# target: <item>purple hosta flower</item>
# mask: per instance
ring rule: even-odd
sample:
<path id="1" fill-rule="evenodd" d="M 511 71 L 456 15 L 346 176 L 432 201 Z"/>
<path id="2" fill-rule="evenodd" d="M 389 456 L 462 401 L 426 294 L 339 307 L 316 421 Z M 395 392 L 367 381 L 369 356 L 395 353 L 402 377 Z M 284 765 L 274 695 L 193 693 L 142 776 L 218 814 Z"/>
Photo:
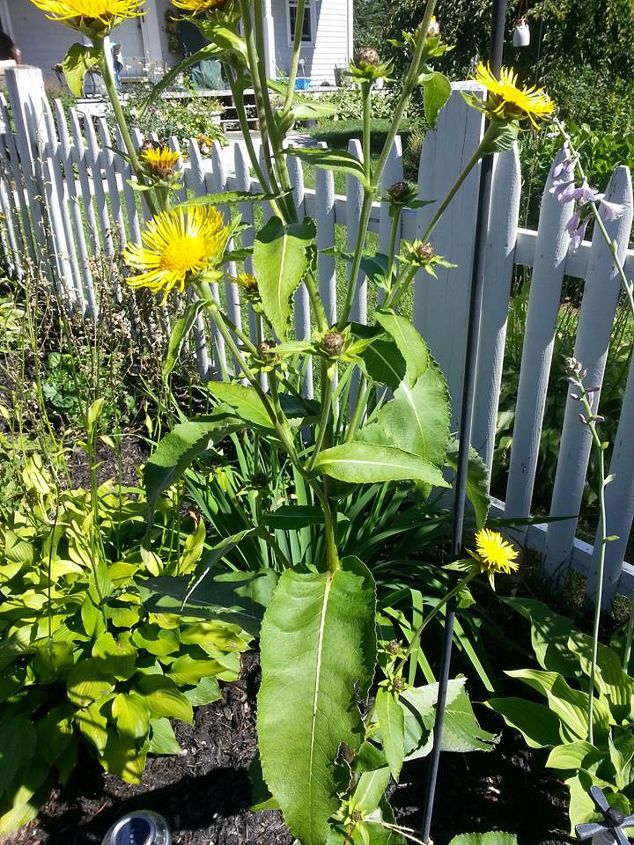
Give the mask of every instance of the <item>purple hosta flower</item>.
<path id="1" fill-rule="evenodd" d="M 617 219 L 623 215 L 625 208 L 623 204 L 614 203 L 601 198 L 600 201 L 600 205 L 604 213 L 603 215 L 606 220 L 611 221 Z"/>
<path id="2" fill-rule="evenodd" d="M 580 246 L 584 239 L 589 220 L 586 216 L 585 220 L 581 220 L 579 212 L 575 211 L 566 225 L 566 229 L 571 238 L 573 251 L 576 251 Z"/>

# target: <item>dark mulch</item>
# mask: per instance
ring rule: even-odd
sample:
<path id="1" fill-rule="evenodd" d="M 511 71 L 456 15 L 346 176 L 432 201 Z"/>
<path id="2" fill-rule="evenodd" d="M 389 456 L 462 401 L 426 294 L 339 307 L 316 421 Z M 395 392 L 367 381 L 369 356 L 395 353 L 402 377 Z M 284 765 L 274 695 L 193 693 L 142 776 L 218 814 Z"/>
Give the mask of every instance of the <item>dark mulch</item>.
<path id="1" fill-rule="evenodd" d="M 35 821 L 2 845 L 96 845 L 115 821 L 130 810 L 144 808 L 162 813 L 172 828 L 174 845 L 290 845 L 293 841 L 278 812 L 250 813 L 251 793 L 248 770 L 255 753 L 255 697 L 260 674 L 256 654 L 244 657 L 244 671 L 238 683 L 224 687 L 222 700 L 197 710 L 193 726 L 177 725 L 177 734 L 184 752 L 180 757 L 152 758 L 148 763 L 142 786 L 130 786 L 105 773 L 88 756 L 81 761 L 66 789 L 53 795 Z M 457 833 L 495 829 L 517 832 L 520 845 L 561 845 L 568 842 L 565 788 L 544 770 L 542 756 L 526 748 L 512 732 L 506 731 L 494 753 L 446 754 L 442 761 L 433 836 L 435 845 L 445 845 Z M 402 781 L 390 796 L 400 823 L 409 827 L 418 828 L 426 778 L 426 760 L 405 766 Z M 500 729 L 494 714 L 479 713 L 488 726 Z"/>

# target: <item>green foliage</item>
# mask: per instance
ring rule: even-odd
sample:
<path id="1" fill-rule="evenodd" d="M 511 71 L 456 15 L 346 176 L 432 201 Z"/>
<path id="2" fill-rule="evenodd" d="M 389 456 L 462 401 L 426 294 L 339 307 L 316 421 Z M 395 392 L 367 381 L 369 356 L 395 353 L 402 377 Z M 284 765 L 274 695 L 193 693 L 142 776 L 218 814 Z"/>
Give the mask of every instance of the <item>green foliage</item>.
<path id="1" fill-rule="evenodd" d="M 488 705 L 501 714 L 507 723 L 520 731 L 529 745 L 536 748 L 546 747 L 551 749 L 546 765 L 559 772 L 570 792 L 570 827 L 591 820 L 595 812 L 594 805 L 585 792 L 594 783 L 609 793 L 609 801 L 629 815 L 634 805 L 634 773 L 631 762 L 634 758 L 634 680 L 622 669 L 619 655 L 606 645 L 599 644 L 595 680 L 595 695 L 593 717 L 593 742 L 588 741 L 588 682 L 591 675 L 592 638 L 575 629 L 570 620 L 555 613 L 540 601 L 525 599 L 508 599 L 509 604 L 531 622 L 531 637 L 536 659 L 541 669 L 511 670 L 506 674 L 528 685 L 547 700 L 542 704 L 520 698 L 496 698 L 489 700 Z"/>
<path id="2" fill-rule="evenodd" d="M 178 573 L 191 579 L 204 559 L 205 530 L 202 524 L 187 536 L 179 525 L 178 502 L 162 499 L 153 530 L 144 546 L 146 506 L 138 491 L 105 485 L 96 490 L 96 500 L 85 490 L 57 492 L 42 467 L 32 460 L 26 468 L 27 498 L 4 517 L 0 530 L 0 749 L 3 764 L 0 779 L 0 831 L 6 833 L 33 817 L 55 781 L 65 782 L 72 771 L 80 743 L 88 746 L 105 769 L 135 784 L 141 779 L 147 754 L 178 754 L 179 748 L 169 718 L 191 722 L 193 707 L 219 698 L 218 680 L 235 680 L 240 670 L 239 653 L 247 649 L 251 638 L 234 620 L 218 621 L 218 612 L 191 616 L 179 614 L 179 608 L 148 610 L 143 603 L 143 584 L 149 577 Z"/>
<path id="3" fill-rule="evenodd" d="M 183 151 L 187 152 L 187 145 L 190 138 L 200 138 L 199 143 L 205 153 L 209 152 L 208 143 L 215 141 L 226 143 L 225 135 L 220 124 L 210 116 L 215 112 L 222 112 L 222 105 L 216 100 L 198 96 L 192 91 L 192 98 L 170 98 L 169 93 L 160 98 L 153 99 L 148 106 L 146 102 L 151 86 L 134 86 L 123 106 L 129 125 L 139 129 L 144 137 L 150 137 L 151 133 L 158 132 L 160 139 L 165 141 L 173 136 L 177 138 Z M 110 117 L 112 130 L 116 127 L 116 122 Z"/>

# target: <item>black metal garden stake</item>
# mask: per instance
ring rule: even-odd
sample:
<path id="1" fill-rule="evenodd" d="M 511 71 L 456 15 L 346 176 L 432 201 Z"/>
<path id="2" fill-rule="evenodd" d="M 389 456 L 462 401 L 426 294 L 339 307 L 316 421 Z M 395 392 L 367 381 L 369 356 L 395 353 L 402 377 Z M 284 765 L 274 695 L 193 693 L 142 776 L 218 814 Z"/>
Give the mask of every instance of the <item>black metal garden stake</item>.
<path id="1" fill-rule="evenodd" d="M 486 241 L 490 208 L 493 165 L 493 154 L 482 159 L 476 225 L 476 230 L 464 376 L 460 420 L 460 441 L 453 515 L 452 555 L 457 558 L 462 554 L 462 537 L 464 521 L 469 452 L 472 428 L 476 372 L 484 285 Z M 444 642 L 434 732 L 434 739 L 425 799 L 422 836 L 424 842 L 429 843 L 435 798 L 452 649 L 455 614 L 455 601 L 451 600 L 447 607 Z M 499 76 L 502 63 L 505 30 L 506 0 L 493 0 L 493 19 L 490 55 L 490 67 L 495 76 Z"/>

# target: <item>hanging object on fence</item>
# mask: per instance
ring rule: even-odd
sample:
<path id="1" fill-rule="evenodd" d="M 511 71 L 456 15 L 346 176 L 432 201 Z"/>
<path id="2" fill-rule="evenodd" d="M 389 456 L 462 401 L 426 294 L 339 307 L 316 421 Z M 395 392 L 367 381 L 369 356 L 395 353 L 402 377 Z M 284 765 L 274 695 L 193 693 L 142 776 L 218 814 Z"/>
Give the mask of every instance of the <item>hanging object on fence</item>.
<path id="1" fill-rule="evenodd" d="M 530 28 L 528 20 L 528 0 L 520 0 L 514 25 L 512 41 L 514 47 L 522 48 L 530 46 Z"/>
<path id="2" fill-rule="evenodd" d="M 513 40 L 512 42 L 514 47 L 528 47 L 530 44 L 530 29 L 528 21 L 526 17 L 522 17 L 517 19 L 516 19 L 513 32 Z"/>

